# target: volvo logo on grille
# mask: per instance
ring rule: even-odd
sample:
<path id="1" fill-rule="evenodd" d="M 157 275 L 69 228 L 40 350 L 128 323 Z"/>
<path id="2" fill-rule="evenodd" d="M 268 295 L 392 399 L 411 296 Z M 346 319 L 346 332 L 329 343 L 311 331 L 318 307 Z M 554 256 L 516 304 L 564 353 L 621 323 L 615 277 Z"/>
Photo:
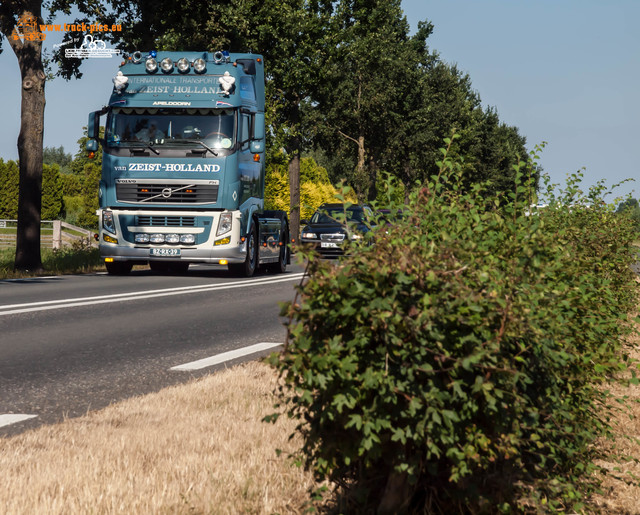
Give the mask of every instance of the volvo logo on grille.
<path id="1" fill-rule="evenodd" d="M 172 189 L 170 188 L 164 188 L 161 193 L 163 198 L 170 198 L 172 194 Z"/>

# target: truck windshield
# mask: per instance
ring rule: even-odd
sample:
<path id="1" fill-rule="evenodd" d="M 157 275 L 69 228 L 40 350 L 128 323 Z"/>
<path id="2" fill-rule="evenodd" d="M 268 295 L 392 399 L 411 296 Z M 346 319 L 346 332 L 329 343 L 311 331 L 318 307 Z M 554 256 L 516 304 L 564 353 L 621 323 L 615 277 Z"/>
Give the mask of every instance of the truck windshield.
<path id="1" fill-rule="evenodd" d="M 201 148 L 200 141 L 210 148 L 232 150 L 235 144 L 235 114 L 233 109 L 224 109 L 188 108 L 183 109 L 165 108 L 114 108 L 109 117 L 105 134 L 107 146 L 113 148 L 137 147 L 141 144 L 170 147 L 180 147 L 189 146 Z"/>

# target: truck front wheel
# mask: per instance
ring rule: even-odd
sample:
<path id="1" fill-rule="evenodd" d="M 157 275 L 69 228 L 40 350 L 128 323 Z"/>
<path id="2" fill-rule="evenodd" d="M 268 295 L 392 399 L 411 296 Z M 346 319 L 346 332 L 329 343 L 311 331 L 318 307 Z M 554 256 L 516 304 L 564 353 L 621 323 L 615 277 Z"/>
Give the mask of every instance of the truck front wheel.
<path id="1" fill-rule="evenodd" d="M 258 261 L 258 245 L 256 228 L 255 223 L 247 237 L 247 252 L 245 262 L 240 264 L 229 264 L 229 270 L 235 275 L 247 277 L 253 276 L 256 270 Z"/>

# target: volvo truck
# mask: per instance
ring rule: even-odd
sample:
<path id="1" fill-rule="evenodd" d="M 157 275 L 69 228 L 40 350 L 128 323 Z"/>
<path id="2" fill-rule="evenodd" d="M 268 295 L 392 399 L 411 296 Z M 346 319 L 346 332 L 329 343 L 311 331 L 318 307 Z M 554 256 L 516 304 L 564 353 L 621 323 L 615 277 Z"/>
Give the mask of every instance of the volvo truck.
<path id="1" fill-rule="evenodd" d="M 113 87 L 108 105 L 89 115 L 87 149 L 88 153 L 103 151 L 101 179 L 99 185 L 99 246 L 108 274 L 128 274 L 134 265 L 146 265 L 158 272 L 186 272 L 191 262 L 225 265 L 234 273 L 251 277 L 259 266 L 283 273 L 290 262 L 289 245 L 289 223 L 285 212 L 264 210 L 265 152 L 265 103 L 264 62 L 262 56 L 250 53 L 206 52 L 152 52 L 127 55 L 113 79 Z M 104 124 L 104 137 L 99 131 Z"/>

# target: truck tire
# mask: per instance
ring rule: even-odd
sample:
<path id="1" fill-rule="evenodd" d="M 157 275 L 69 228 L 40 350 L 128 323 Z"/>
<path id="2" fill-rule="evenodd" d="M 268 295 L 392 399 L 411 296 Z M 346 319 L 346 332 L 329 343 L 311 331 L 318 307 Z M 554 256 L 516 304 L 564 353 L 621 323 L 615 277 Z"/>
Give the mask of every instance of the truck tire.
<path id="1" fill-rule="evenodd" d="M 109 275 L 126 275 L 130 273 L 132 269 L 134 263 L 123 261 L 115 261 L 111 262 L 106 262 L 105 265 L 107 271 Z"/>
<path id="2" fill-rule="evenodd" d="M 245 262 L 240 264 L 229 264 L 228 266 L 230 271 L 235 275 L 245 277 L 252 277 L 257 269 L 258 261 L 258 240 L 256 228 L 256 224 L 254 223 L 250 232 L 247 237 L 247 252 Z"/>
<path id="3" fill-rule="evenodd" d="M 278 273 L 282 273 L 286 272 L 286 268 L 289 261 L 288 233 L 285 226 L 282 232 L 281 243 L 279 257 L 278 262 L 270 265 L 269 268 L 271 272 Z"/>

